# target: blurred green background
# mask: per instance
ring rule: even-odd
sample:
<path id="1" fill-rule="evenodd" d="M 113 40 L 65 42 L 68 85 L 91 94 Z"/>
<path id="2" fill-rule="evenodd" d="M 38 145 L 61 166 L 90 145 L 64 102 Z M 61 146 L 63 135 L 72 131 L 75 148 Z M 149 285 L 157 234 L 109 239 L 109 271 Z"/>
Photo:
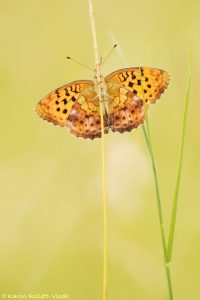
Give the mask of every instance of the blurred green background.
<path id="1" fill-rule="evenodd" d="M 51 90 L 73 80 L 93 78 L 91 72 L 69 61 L 65 57 L 70 56 L 89 66 L 94 67 L 93 50 L 87 0 L 0 0 L 0 75 L 1 97 L 0 121 L 1 131 L 1 166 L 0 171 L 1 193 L 0 220 L 0 293 L 31 293 L 66 294 L 73 300 L 102 300 L 102 189 L 101 166 L 101 142 L 97 139 L 93 141 L 78 139 L 65 129 L 54 126 L 43 121 L 34 113 L 34 105 Z M 103 68 L 104 76 L 121 67 L 142 65 L 160 68 L 171 73 L 172 79 L 168 89 L 157 104 L 152 106 L 149 113 L 153 144 L 158 168 L 163 205 L 166 232 L 168 227 L 176 174 L 183 106 L 188 73 L 188 40 L 190 35 L 192 47 L 192 82 L 182 180 L 172 266 L 171 264 L 175 299 L 188 300 L 200 299 L 200 256 L 199 177 L 200 161 L 199 123 L 200 95 L 199 85 L 200 49 L 200 2 L 196 0 L 165 1 L 161 0 L 144 1 L 94 0 L 94 7 L 99 47 L 102 55 L 106 55 L 116 41 L 119 45 Z M 156 202 L 152 172 L 141 128 L 129 133 L 110 133 L 106 137 L 109 215 L 109 300 L 133 299 L 142 300 L 168 300 L 163 260 Z"/>

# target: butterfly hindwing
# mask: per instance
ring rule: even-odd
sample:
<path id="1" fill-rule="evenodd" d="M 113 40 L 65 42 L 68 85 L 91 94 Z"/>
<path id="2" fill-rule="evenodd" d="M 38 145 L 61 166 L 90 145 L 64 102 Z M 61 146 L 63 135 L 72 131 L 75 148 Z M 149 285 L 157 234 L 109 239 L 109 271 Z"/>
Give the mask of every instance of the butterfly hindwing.
<path id="1" fill-rule="evenodd" d="M 112 131 L 119 131 L 117 132 L 131 131 L 132 129 L 137 127 L 144 122 L 144 107 L 143 102 L 140 98 L 129 91 L 125 88 L 114 83 L 107 83 L 107 92 L 109 96 L 109 109 L 108 118 L 109 126 Z"/>
<path id="2" fill-rule="evenodd" d="M 79 137 L 86 138 L 95 139 L 93 138 L 101 137 L 101 127 L 100 110 L 99 99 L 97 96 L 94 86 L 85 89 L 74 105 L 69 116 L 67 120 L 67 126 L 73 134 Z M 104 115 L 104 132 L 108 134 L 108 126 L 107 119 L 106 115 Z"/>

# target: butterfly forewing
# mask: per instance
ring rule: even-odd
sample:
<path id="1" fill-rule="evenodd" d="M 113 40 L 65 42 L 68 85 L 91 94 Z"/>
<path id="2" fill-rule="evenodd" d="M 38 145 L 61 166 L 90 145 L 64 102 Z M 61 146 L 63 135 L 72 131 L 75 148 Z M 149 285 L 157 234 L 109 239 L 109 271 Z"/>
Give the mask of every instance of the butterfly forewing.
<path id="1" fill-rule="evenodd" d="M 147 103 L 147 105 L 154 103 L 158 99 L 159 99 L 161 95 L 167 87 L 169 83 L 170 78 L 169 74 L 165 71 L 158 69 L 146 67 L 137 67 L 133 68 L 129 68 L 118 70 L 112 73 L 105 78 L 105 82 L 112 82 L 124 87 L 129 91 L 136 95 L 141 99 Z"/>
<path id="2" fill-rule="evenodd" d="M 35 109 L 39 116 L 44 119 L 55 124 L 55 125 L 66 126 L 66 121 L 71 112 L 73 106 L 84 90 L 88 88 L 93 86 L 93 81 L 75 81 L 65 85 L 52 91 L 37 104 Z"/>

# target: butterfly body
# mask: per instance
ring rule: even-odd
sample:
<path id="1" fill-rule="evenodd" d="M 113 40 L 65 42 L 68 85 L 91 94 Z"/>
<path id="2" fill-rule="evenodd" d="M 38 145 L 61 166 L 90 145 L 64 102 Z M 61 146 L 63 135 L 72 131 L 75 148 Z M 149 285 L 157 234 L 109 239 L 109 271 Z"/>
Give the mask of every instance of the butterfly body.
<path id="1" fill-rule="evenodd" d="M 78 137 L 94 139 L 101 136 L 101 128 L 99 94 L 101 92 L 101 97 L 103 112 L 104 132 L 108 133 L 110 128 L 113 132 L 117 131 L 119 132 L 130 131 L 144 122 L 145 112 L 145 108 L 158 99 L 167 87 L 170 79 L 169 74 L 165 71 L 157 69 L 144 67 L 140 68 L 128 68 L 119 70 L 112 73 L 106 77 L 96 74 L 93 81 L 84 80 L 71 82 L 51 92 L 36 105 L 36 111 L 43 119 L 63 127 L 68 127 L 70 131 Z"/>

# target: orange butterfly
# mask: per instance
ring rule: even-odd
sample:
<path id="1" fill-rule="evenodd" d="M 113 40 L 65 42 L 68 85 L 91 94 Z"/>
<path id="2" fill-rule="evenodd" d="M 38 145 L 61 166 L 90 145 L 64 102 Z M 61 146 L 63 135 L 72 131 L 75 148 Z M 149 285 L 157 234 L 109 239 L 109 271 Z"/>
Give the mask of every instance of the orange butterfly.
<path id="1" fill-rule="evenodd" d="M 93 81 L 84 80 L 76 81 L 65 85 L 51 92 L 36 105 L 36 111 L 40 117 L 54 124 L 69 128 L 71 132 L 78 137 L 94 139 L 101 136 L 100 105 L 97 90 L 98 83 L 100 85 L 103 103 L 104 132 L 108 133 L 109 129 L 120 132 L 129 131 L 137 127 L 144 122 L 145 112 L 145 101 L 147 107 L 158 99 L 168 86 L 170 78 L 169 74 L 165 71 L 158 69 L 146 67 L 135 67 L 117 70 L 104 78 L 101 76 L 99 80 L 96 76 Z"/>

